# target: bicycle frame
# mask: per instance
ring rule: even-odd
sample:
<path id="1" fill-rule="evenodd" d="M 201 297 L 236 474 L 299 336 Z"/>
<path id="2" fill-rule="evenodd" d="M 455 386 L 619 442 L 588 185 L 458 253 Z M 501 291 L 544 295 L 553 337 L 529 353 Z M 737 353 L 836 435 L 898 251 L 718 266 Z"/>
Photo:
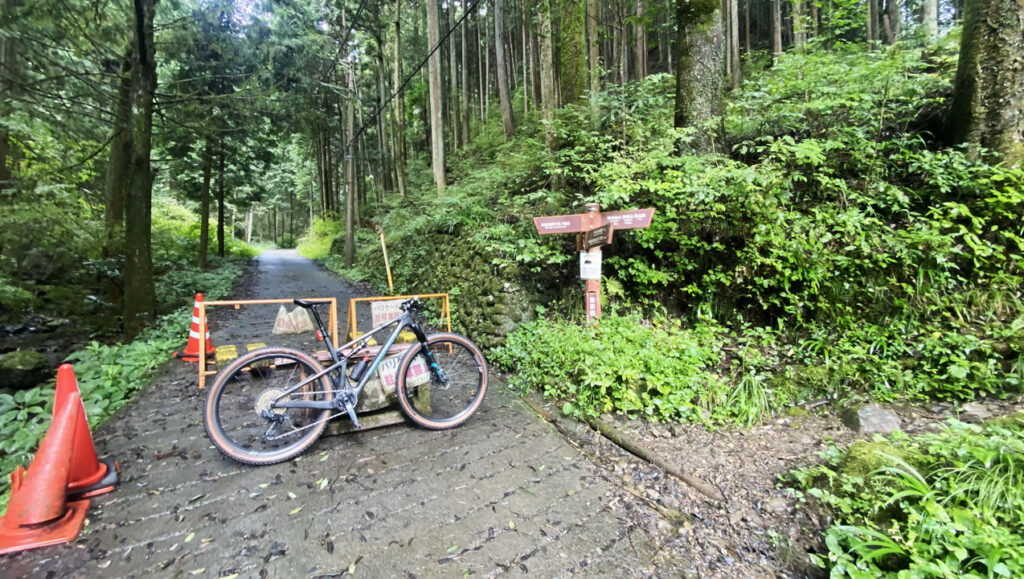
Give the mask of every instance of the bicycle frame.
<path id="1" fill-rule="evenodd" d="M 311 309 L 319 329 L 334 363 L 330 366 L 284 391 L 272 407 L 281 408 L 300 408 L 324 410 L 338 409 L 347 411 L 354 424 L 358 427 L 354 409 L 360 394 L 404 328 L 411 328 L 419 343 L 426 347 L 427 338 L 419 324 L 413 317 L 412 311 L 405 311 L 397 318 L 370 330 L 359 337 L 336 348 L 327 334 L 314 305 Z M 393 326 L 392 330 L 371 363 L 363 372 L 354 387 L 343 369 L 351 359 L 368 346 L 370 338 Z M 341 394 L 336 399 L 327 401 L 281 400 L 309 384 L 318 381 L 327 374 L 333 385 L 333 392 Z M 424 353 L 432 372 L 441 371 L 428 348 L 424 347 Z M 351 349 L 347 356 L 340 353 L 346 349 Z M 340 374 L 344 382 L 338 378 L 335 374 Z"/>

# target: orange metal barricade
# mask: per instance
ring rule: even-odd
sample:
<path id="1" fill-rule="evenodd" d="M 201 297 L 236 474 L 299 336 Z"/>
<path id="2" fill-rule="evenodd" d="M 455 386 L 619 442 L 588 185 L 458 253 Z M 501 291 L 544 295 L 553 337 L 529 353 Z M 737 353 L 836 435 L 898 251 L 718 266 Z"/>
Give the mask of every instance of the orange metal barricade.
<path id="1" fill-rule="evenodd" d="M 295 302 L 291 297 L 282 299 L 234 300 L 205 301 L 199 303 L 199 335 L 205 335 L 208 329 L 206 308 L 212 306 L 233 306 L 236 310 L 246 305 L 289 304 Z M 330 310 L 328 323 L 334 343 L 338 345 L 337 314 L 337 299 L 333 297 L 328 298 L 318 297 L 300 298 L 309 301 L 326 301 L 330 303 Z M 204 389 L 207 376 L 216 374 L 217 370 L 207 370 L 207 355 L 204 348 L 199 348 L 199 371 L 198 388 Z"/>

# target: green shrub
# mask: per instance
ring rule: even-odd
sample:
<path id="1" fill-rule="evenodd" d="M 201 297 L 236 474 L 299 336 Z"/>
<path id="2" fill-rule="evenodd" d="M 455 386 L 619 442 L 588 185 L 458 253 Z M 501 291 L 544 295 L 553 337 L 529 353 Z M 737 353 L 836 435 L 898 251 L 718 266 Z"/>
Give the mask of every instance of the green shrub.
<path id="1" fill-rule="evenodd" d="M 582 327 L 571 323 L 541 319 L 522 325 L 493 356 L 498 364 L 511 371 L 509 385 L 522 390 L 536 388 L 549 398 L 564 401 L 563 412 L 580 416 L 595 416 L 602 413 L 615 412 L 661 420 L 709 421 L 714 399 L 726 396 L 724 381 L 716 377 L 715 369 L 719 363 L 720 330 L 710 326 L 700 326 L 691 330 L 683 330 L 677 322 L 663 320 L 656 323 L 631 315 L 605 315 L 600 323 Z"/>
<path id="2" fill-rule="evenodd" d="M 813 557 L 835 577 L 881 577 L 1020 576 L 1024 571 L 1024 440 L 1024 423 L 1013 419 L 980 426 L 951 421 L 941 432 L 910 438 L 896 434 L 888 442 L 860 443 L 843 452 L 833 447 L 825 454 L 826 463 L 793 472 L 793 480 L 804 491 L 830 509 L 837 521 L 825 534 L 826 555 Z"/>

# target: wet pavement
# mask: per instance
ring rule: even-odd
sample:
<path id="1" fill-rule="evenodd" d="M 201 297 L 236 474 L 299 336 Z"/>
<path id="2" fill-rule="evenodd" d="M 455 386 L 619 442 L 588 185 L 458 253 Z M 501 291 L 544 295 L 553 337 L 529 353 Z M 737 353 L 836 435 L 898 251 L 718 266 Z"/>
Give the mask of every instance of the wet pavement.
<path id="1" fill-rule="evenodd" d="M 120 460 L 122 481 L 118 491 L 93 499 L 86 531 L 73 543 L 0 557 L 1 577 L 394 577 L 445 577 L 466 575 L 637 576 L 653 570 L 659 541 L 634 523 L 636 505 L 624 506 L 623 494 L 600 468 L 493 378 L 482 408 L 466 425 L 450 431 L 429 431 L 407 424 L 324 437 L 299 458 L 269 467 L 248 467 L 224 457 L 210 444 L 202 425 L 203 392 L 197 388 L 196 366 L 174 361 L 161 370 L 154 383 L 94 433 L 98 453 Z M 360 291 L 289 250 L 261 255 L 255 273 L 239 288 L 239 298 L 338 297 L 343 333 L 347 300 Z M 252 341 L 281 342 L 268 334 L 277 306 L 265 311 L 255 308 L 211 313 L 212 342 L 217 345 Z"/>

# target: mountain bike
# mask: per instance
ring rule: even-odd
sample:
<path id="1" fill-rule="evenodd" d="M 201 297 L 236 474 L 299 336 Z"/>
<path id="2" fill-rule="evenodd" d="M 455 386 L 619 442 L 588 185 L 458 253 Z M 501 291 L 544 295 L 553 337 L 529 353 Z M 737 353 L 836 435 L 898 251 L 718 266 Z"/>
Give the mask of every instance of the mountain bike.
<path id="1" fill-rule="evenodd" d="M 346 414 L 356 428 L 360 428 L 356 407 L 361 392 L 385 359 L 403 330 L 409 329 L 416 337 L 400 359 L 394 379 L 398 403 L 403 413 L 415 424 L 431 430 L 449 429 L 464 424 L 480 406 L 487 389 L 487 364 L 479 348 L 466 337 L 452 333 L 426 334 L 416 315 L 426 309 L 418 297 L 402 302 L 399 316 L 336 348 L 315 306 L 330 303 L 295 299 L 294 303 L 312 312 L 319 335 L 326 345 L 332 363 L 326 369 L 317 359 L 303 351 L 285 347 L 267 347 L 251 351 L 233 361 L 218 374 L 206 398 L 203 415 L 206 432 L 213 443 L 223 454 L 239 462 L 251 465 L 270 465 L 291 459 L 308 449 L 323 433 L 329 420 Z M 389 332 L 379 349 L 373 352 L 373 336 Z M 385 381 L 391 374 L 381 373 L 380 378 Z"/>

